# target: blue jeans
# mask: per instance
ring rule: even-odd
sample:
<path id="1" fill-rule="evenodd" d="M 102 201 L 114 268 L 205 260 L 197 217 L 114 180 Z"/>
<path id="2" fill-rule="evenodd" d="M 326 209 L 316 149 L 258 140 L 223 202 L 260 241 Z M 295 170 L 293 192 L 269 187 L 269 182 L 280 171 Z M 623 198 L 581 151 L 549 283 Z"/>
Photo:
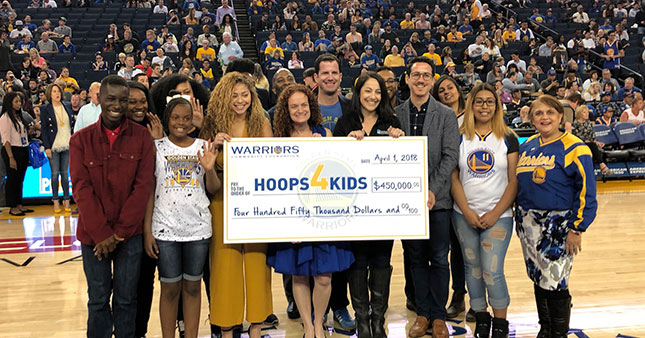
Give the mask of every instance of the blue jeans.
<path id="1" fill-rule="evenodd" d="M 450 238 L 451 210 L 438 210 L 429 212 L 430 230 L 430 240 L 403 240 L 404 254 L 409 254 L 412 278 L 414 283 L 415 299 L 418 315 L 428 318 L 431 322 L 437 319 L 446 320 L 446 311 L 445 307 L 448 299 L 449 283 L 450 275 L 449 270 L 448 255 L 450 244 Z"/>
<path id="2" fill-rule="evenodd" d="M 486 293 L 488 290 L 488 301 L 493 309 L 502 309 L 508 307 L 510 299 L 504 273 L 504 261 L 512 233 L 513 222 L 512 217 L 502 217 L 491 227 L 487 229 L 474 229 L 467 222 L 463 214 L 453 211 L 453 225 L 461 245 L 466 268 L 466 279 L 470 300 L 471 308 L 477 311 L 487 309 Z"/>
<path id="3" fill-rule="evenodd" d="M 189 281 L 197 281 L 201 280 L 205 263 L 208 257 L 209 247 L 211 239 L 207 239 L 183 242 L 156 240 L 159 249 L 158 260 L 159 278 L 161 282 L 168 283 L 176 283 L 183 279 Z"/>
<path id="4" fill-rule="evenodd" d="M 83 261 L 83 266 L 88 286 L 88 309 L 87 338 L 111 338 L 113 333 L 116 338 L 134 338 L 136 312 L 137 308 L 137 283 L 139 278 L 141 259 L 143 252 L 143 244 L 142 235 L 137 235 L 118 244 L 116 248 L 108 257 L 99 261 L 93 253 L 94 246 L 82 244 L 81 248 Z M 110 306 L 110 297 L 113 291 L 112 308 Z"/>
<path id="5" fill-rule="evenodd" d="M 62 186 L 63 192 L 63 200 L 69 200 L 69 180 L 68 176 L 69 158 L 69 149 L 61 152 L 52 151 L 52 156 L 50 160 L 51 174 L 51 187 L 53 198 L 53 200 L 61 200 L 58 193 L 59 181 L 59 174 L 60 176 L 60 182 Z"/>

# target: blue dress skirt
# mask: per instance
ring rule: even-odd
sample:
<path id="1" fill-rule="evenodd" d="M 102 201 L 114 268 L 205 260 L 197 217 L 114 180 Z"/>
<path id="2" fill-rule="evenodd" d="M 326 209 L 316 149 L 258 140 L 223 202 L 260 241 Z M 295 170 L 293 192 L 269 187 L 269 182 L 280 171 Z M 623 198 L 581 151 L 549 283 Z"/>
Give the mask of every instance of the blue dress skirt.
<path id="1" fill-rule="evenodd" d="M 267 252 L 267 264 L 273 267 L 276 272 L 283 274 L 313 276 L 347 270 L 354 261 L 354 256 L 352 252 L 350 242 L 308 242 L 299 244 L 283 243 L 279 243 L 269 244 Z"/>

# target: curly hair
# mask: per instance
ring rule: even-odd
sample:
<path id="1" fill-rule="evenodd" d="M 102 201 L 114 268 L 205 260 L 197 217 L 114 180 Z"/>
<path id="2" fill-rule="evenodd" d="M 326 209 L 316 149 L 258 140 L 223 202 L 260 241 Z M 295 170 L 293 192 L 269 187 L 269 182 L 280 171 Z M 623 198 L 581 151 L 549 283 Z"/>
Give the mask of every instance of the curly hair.
<path id="1" fill-rule="evenodd" d="M 208 106 L 209 95 L 208 90 L 204 86 L 192 79 L 180 74 L 171 74 L 161 78 L 151 86 L 150 95 L 152 99 L 152 105 L 150 109 L 156 109 L 151 111 L 161 118 L 163 117 L 163 112 L 165 111 L 167 96 L 171 90 L 175 90 L 178 85 L 182 83 L 188 82 L 192 89 L 194 98 L 204 107 Z"/>
<path id="2" fill-rule="evenodd" d="M 232 105 L 232 99 L 234 87 L 239 83 L 244 84 L 250 92 L 251 96 L 251 103 L 246 113 L 247 131 L 248 137 L 262 137 L 262 128 L 265 118 L 264 111 L 260 102 L 252 79 L 248 76 L 238 72 L 228 72 L 218 83 L 211 94 L 203 126 L 200 134 L 200 138 L 207 139 L 214 139 L 217 133 L 221 132 L 230 133 L 232 128 L 235 114 Z"/>
<path id="3" fill-rule="evenodd" d="M 283 90 L 278 99 L 276 106 L 274 118 L 274 137 L 289 137 L 291 132 L 293 129 L 293 122 L 290 116 L 288 101 L 293 94 L 299 92 L 303 93 L 307 96 L 309 108 L 310 116 L 307 122 L 312 131 L 314 127 L 322 124 L 322 115 L 316 98 L 312 91 L 304 85 L 300 84 L 292 84 Z"/>

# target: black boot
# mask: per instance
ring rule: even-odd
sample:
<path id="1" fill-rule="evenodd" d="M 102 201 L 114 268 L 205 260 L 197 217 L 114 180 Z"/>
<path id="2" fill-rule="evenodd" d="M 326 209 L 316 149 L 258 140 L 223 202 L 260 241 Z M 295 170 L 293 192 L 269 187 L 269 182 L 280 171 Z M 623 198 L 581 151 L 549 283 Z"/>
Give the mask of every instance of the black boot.
<path id="1" fill-rule="evenodd" d="M 465 303 L 464 299 L 465 293 L 461 292 L 454 292 L 450 303 L 446 311 L 447 311 L 447 318 L 454 318 L 458 316 L 463 312 L 465 311 Z"/>
<path id="2" fill-rule="evenodd" d="M 539 321 L 540 329 L 538 333 L 536 338 L 551 338 L 551 321 L 548 304 L 546 296 L 547 291 L 543 289 L 536 285 L 534 285 L 534 292 L 536 303 Z"/>
<path id="3" fill-rule="evenodd" d="M 508 338 L 509 334 L 509 323 L 506 319 L 500 318 L 493 318 L 492 321 L 492 338 Z"/>
<path id="4" fill-rule="evenodd" d="M 368 278 L 368 273 L 367 268 L 361 269 L 352 269 L 349 270 L 348 277 L 351 300 L 355 313 L 356 329 L 358 338 L 372 338 L 370 326 L 369 307 Z"/>
<path id="5" fill-rule="evenodd" d="M 491 315 L 487 312 L 476 312 L 476 325 L 474 335 L 475 338 L 488 338 L 490 334 L 491 324 Z"/>
<path id="6" fill-rule="evenodd" d="M 370 302 L 372 311 L 371 316 L 371 326 L 373 338 L 386 338 L 387 336 L 384 328 L 385 320 L 385 315 L 388 305 L 392 267 L 387 268 L 373 269 L 370 270 L 369 282 L 371 293 L 371 298 Z"/>
<path id="7" fill-rule="evenodd" d="M 556 338 L 567 337 L 569 326 L 571 310 L 571 297 L 567 296 L 566 298 L 560 299 L 548 299 L 548 306 L 551 322 L 551 337 Z"/>

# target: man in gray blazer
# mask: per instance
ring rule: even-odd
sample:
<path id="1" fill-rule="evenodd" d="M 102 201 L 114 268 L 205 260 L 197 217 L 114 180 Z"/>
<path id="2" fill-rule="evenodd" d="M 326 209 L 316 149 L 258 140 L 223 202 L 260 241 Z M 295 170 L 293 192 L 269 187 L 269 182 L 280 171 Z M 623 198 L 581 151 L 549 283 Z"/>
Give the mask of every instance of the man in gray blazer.
<path id="1" fill-rule="evenodd" d="M 409 240 L 403 242 L 404 253 L 410 261 L 412 278 L 414 283 L 416 309 L 418 316 L 414 324 L 410 329 L 409 336 L 414 338 L 423 337 L 431 324 L 433 337 L 438 338 L 447 338 L 449 334 L 445 323 L 449 286 L 449 271 L 448 256 L 450 239 L 451 213 L 453 205 L 450 193 L 451 173 L 458 163 L 459 134 L 457 120 L 453 111 L 448 107 L 435 100 L 430 94 L 435 81 L 434 76 L 434 65 L 431 60 L 425 57 L 415 57 L 408 61 L 406 81 L 410 89 L 410 98 L 394 109 L 407 136 L 424 136 L 428 138 L 428 159 L 429 181 L 428 203 L 430 220 L 430 240 Z"/>

